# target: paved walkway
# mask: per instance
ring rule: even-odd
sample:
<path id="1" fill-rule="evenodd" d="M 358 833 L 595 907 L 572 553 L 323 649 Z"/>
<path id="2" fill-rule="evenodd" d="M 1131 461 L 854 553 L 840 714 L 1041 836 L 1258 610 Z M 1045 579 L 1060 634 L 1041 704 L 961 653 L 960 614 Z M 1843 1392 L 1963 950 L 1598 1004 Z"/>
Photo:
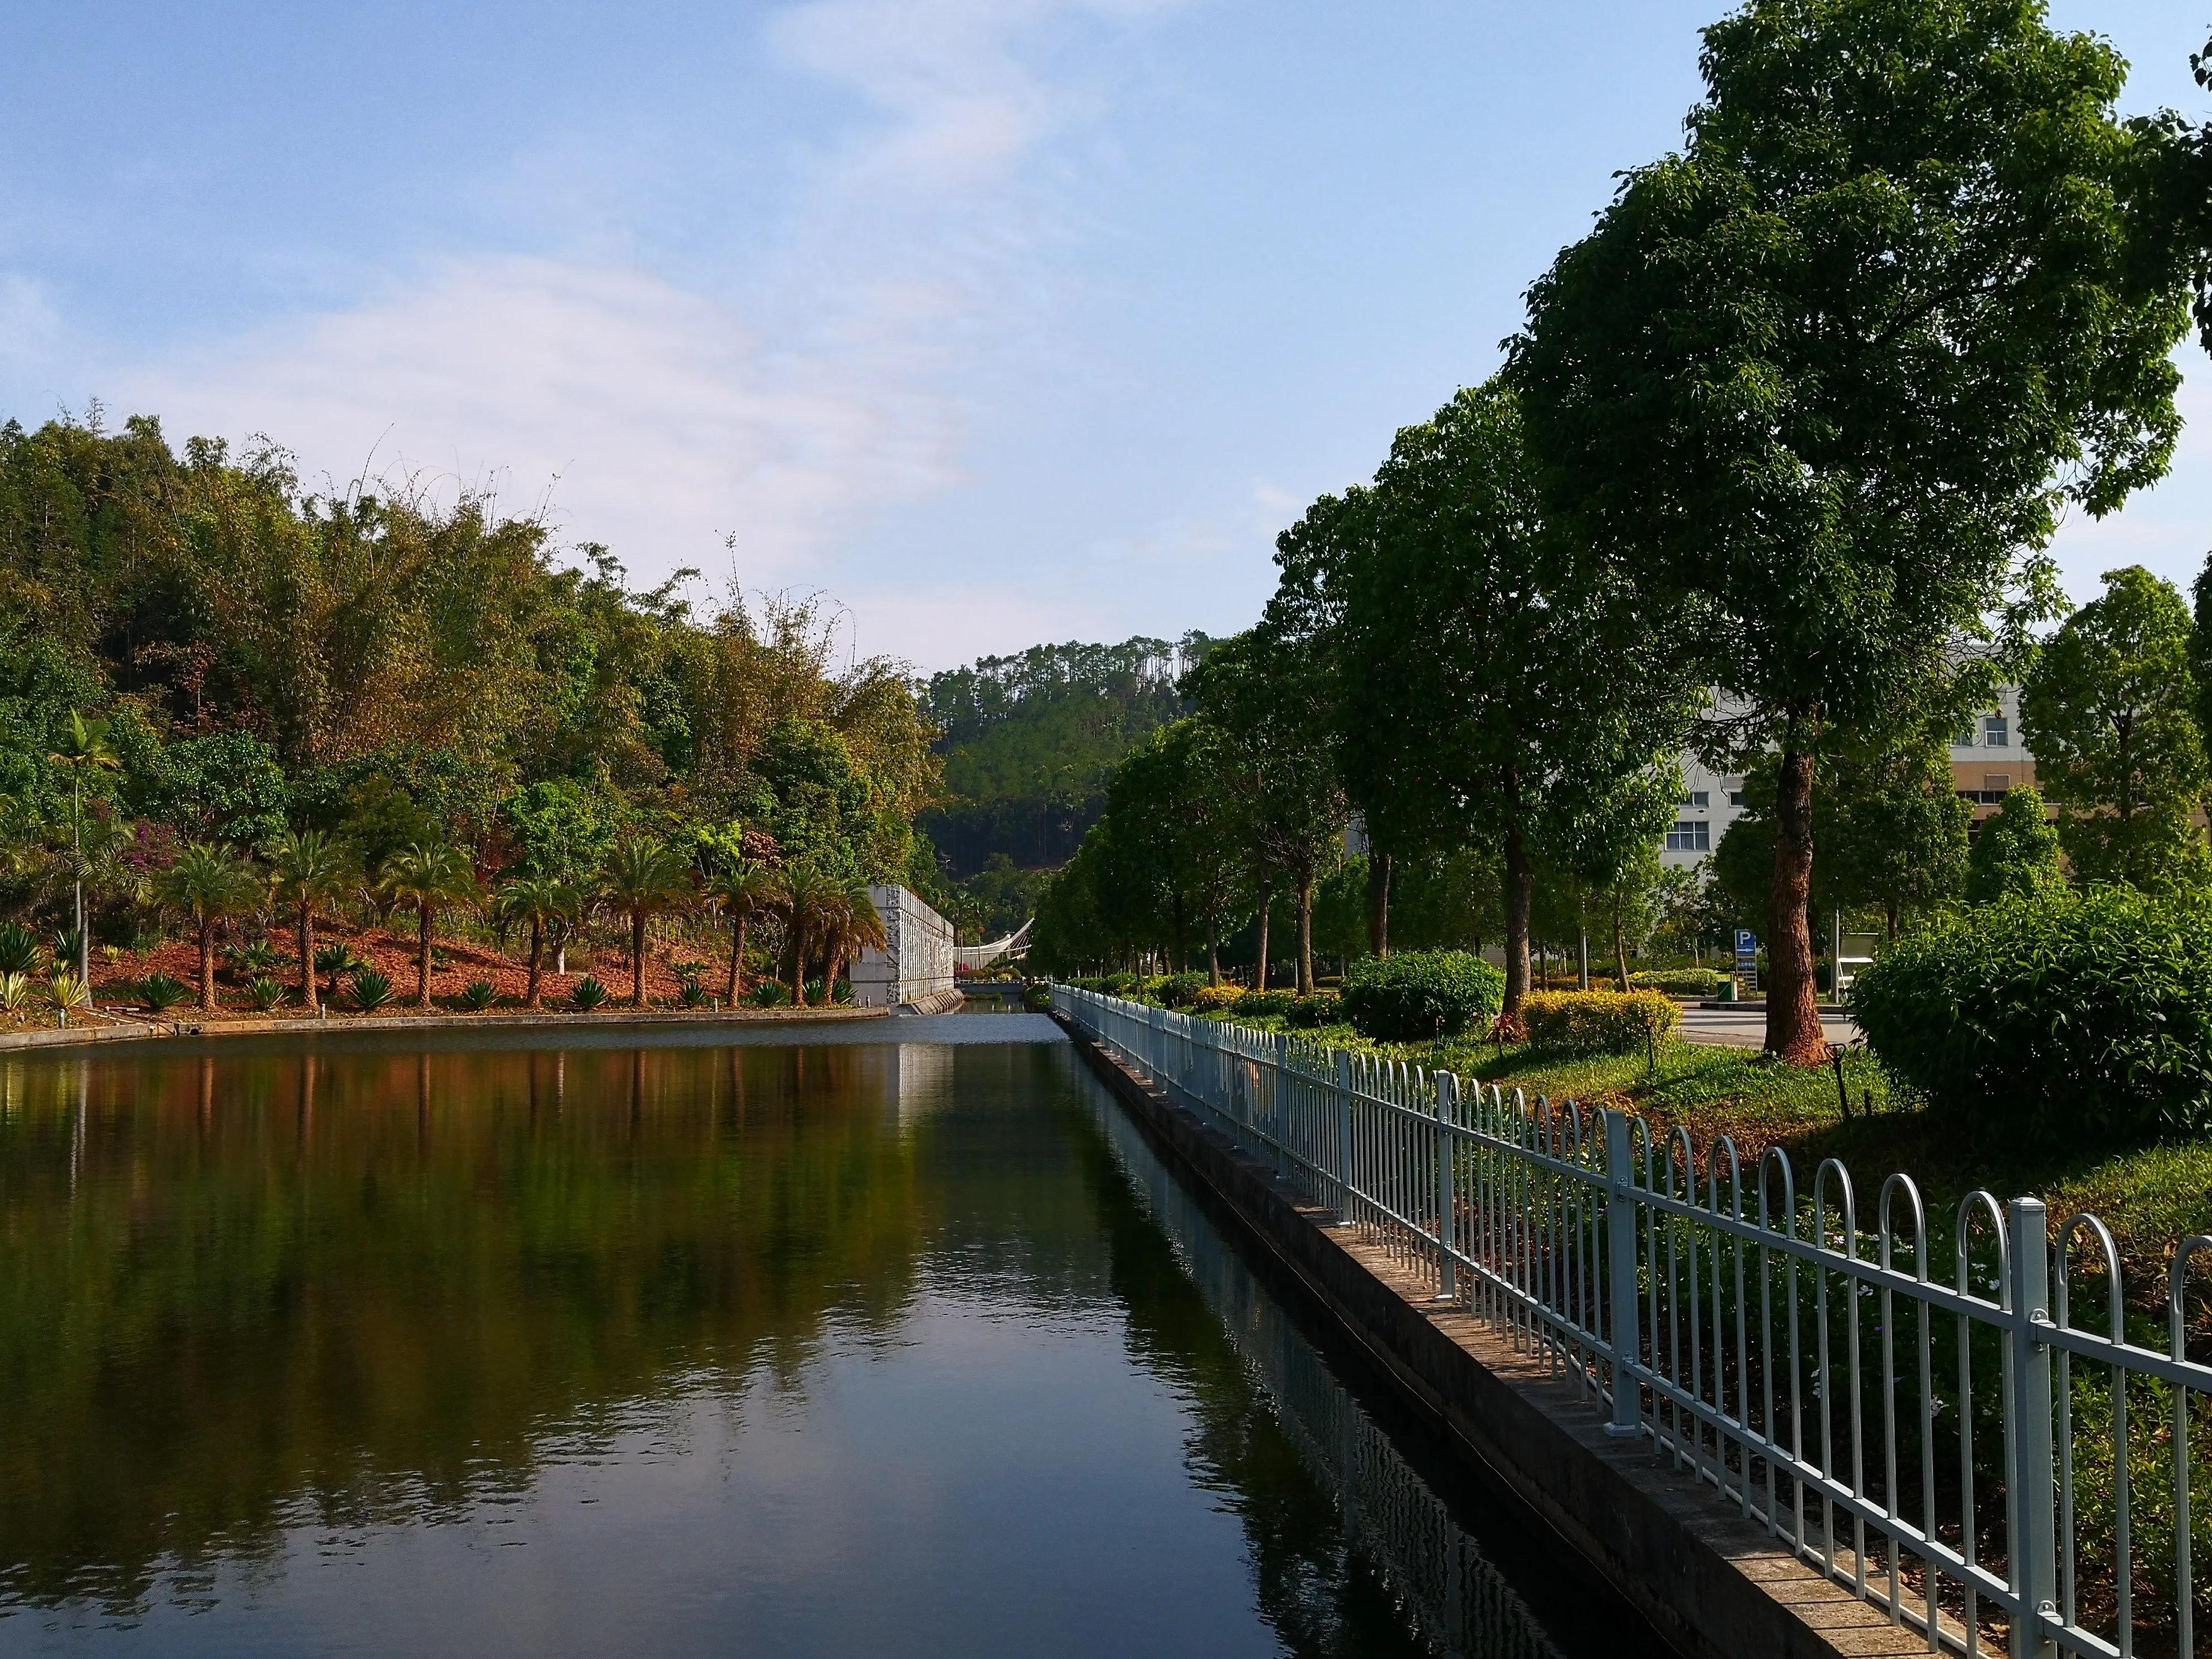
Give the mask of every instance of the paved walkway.
<path id="1" fill-rule="evenodd" d="M 1678 1035 L 1689 1042 L 1759 1048 L 1765 1041 L 1765 1012 L 1763 1007 L 1747 1006 L 1705 1008 L 1693 1006 L 1684 1007 Z M 1858 1040 L 1862 1034 L 1848 1017 L 1823 1012 L 1823 1030 L 1831 1043 L 1844 1044 Z"/>

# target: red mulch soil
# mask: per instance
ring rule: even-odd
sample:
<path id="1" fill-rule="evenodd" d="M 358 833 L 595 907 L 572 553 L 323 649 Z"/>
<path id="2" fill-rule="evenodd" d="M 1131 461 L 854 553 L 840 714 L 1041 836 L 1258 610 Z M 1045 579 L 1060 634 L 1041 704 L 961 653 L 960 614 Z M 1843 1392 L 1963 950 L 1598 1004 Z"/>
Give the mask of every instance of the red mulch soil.
<path id="1" fill-rule="evenodd" d="M 478 980 L 495 986 L 501 1006 L 520 1006 L 527 987 L 527 963 L 512 960 L 489 947 L 459 940 L 443 940 L 437 945 L 431 981 L 433 1002 L 459 1011 L 463 988 Z M 107 1006 L 135 1006 L 136 982 L 155 973 L 166 973 L 188 987 L 188 999 L 177 1012 L 197 1012 L 198 959 L 196 942 L 188 939 L 169 942 L 155 951 L 91 964 L 95 1003 Z M 392 997 L 380 1013 L 404 1012 L 416 1002 L 416 939 L 407 933 L 318 924 L 316 948 L 342 941 L 392 981 Z M 672 969 L 675 960 L 702 962 L 702 981 L 711 995 L 719 995 L 726 982 L 726 951 L 719 964 L 709 953 L 689 951 L 677 957 L 657 955 L 648 946 L 646 990 L 648 1003 L 679 1006 L 679 981 Z M 607 1009 L 629 1004 L 632 980 L 626 954 L 602 950 L 590 968 L 608 988 Z M 300 1013 L 295 994 L 299 979 L 294 938 L 272 930 L 268 937 L 279 958 L 270 975 L 287 987 L 287 999 L 274 1013 Z M 548 1007 L 562 1006 L 587 970 L 578 963 L 581 952 L 571 947 L 571 973 L 560 976 L 551 973 L 552 952 L 547 951 L 540 992 Z M 266 1018 L 254 1011 L 244 982 L 218 954 L 216 984 L 218 1009 Z M 337 1006 L 353 1006 L 342 977 Z"/>

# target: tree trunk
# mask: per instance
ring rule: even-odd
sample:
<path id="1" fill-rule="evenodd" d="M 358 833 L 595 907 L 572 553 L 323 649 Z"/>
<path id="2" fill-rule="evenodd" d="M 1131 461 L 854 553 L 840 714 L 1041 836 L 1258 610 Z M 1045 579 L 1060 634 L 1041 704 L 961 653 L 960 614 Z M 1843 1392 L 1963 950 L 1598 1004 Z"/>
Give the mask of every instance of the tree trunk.
<path id="1" fill-rule="evenodd" d="M 1312 917 L 1315 882 L 1310 874 L 1302 876 L 1297 891 L 1297 974 L 1298 994 L 1308 997 L 1315 994 L 1312 949 Z"/>
<path id="2" fill-rule="evenodd" d="M 430 981 L 432 946 L 434 926 L 434 908 L 427 902 L 419 905 L 418 978 L 416 1001 L 418 1008 L 427 1009 L 431 1006 Z"/>
<path id="3" fill-rule="evenodd" d="M 1392 854 L 1373 851 L 1370 847 L 1368 868 L 1368 927 L 1371 953 L 1379 959 L 1387 959 L 1390 953 L 1389 921 L 1391 880 L 1395 860 Z"/>
<path id="4" fill-rule="evenodd" d="M 1260 890 L 1260 915 L 1256 964 L 1254 988 L 1256 991 L 1266 992 L 1267 979 L 1272 892 L 1264 882 Z"/>
<path id="5" fill-rule="evenodd" d="M 805 1007 L 805 942 L 798 927 L 794 923 L 790 943 L 789 967 L 793 1002 L 794 1006 Z"/>
<path id="6" fill-rule="evenodd" d="M 567 926 L 563 923 L 559 929 L 556 947 L 555 963 L 554 970 L 556 975 L 565 976 L 568 971 L 566 966 L 566 953 L 568 939 Z"/>
<path id="7" fill-rule="evenodd" d="M 1788 1063 L 1808 1066 L 1826 1063 L 1826 1045 L 1817 1006 L 1813 944 L 1808 918 L 1814 855 L 1812 814 L 1815 762 L 1813 753 L 1799 749 L 1794 723 L 1785 736 L 1778 782 L 1776 848 L 1771 904 L 1773 938 L 1770 939 L 1765 1048 Z"/>
<path id="8" fill-rule="evenodd" d="M 1530 923 L 1534 873 L 1523 831 L 1516 822 L 1508 825 L 1502 852 L 1505 875 L 1505 985 L 1503 995 L 1502 1017 L 1516 1017 L 1530 988 Z"/>
<path id="9" fill-rule="evenodd" d="M 213 921 L 201 922 L 198 932 L 199 968 L 199 1006 L 204 1012 L 213 1012 L 216 1007 L 214 957 L 215 952 L 214 939 L 215 928 Z"/>
<path id="10" fill-rule="evenodd" d="M 526 1007 L 536 1009 L 542 1006 L 542 981 L 541 971 L 544 942 L 544 927 L 542 918 L 532 916 L 530 926 L 530 944 L 526 1001 Z"/>
<path id="11" fill-rule="evenodd" d="M 646 917 L 643 909 L 633 910 L 631 916 L 631 947 L 633 961 L 633 1007 L 642 1009 L 646 1005 L 645 992 L 645 946 Z"/>
<path id="12" fill-rule="evenodd" d="M 1623 916 L 1623 897 L 1620 889 L 1615 887 L 1613 913 L 1613 929 L 1618 979 L 1617 989 L 1623 994 L 1629 992 L 1631 988 Z"/>
<path id="13" fill-rule="evenodd" d="M 297 915 L 297 945 L 300 959 L 301 992 L 303 1006 L 310 1015 L 318 1012 L 319 1004 L 313 963 L 314 944 L 313 907 L 311 903 L 301 903 Z"/>
<path id="14" fill-rule="evenodd" d="M 1188 968 L 1188 951 L 1187 936 L 1188 929 L 1186 898 L 1179 888 L 1174 895 L 1173 913 L 1174 958 L 1173 971 L 1180 974 Z"/>
<path id="15" fill-rule="evenodd" d="M 1586 929 L 1578 929 L 1577 989 L 1586 994 L 1590 988 L 1589 968 L 1589 946 Z"/>
<path id="16" fill-rule="evenodd" d="M 1209 986 L 1218 988 L 1222 981 L 1219 964 L 1217 913 L 1210 909 L 1207 915 L 1207 938 Z"/>
<path id="17" fill-rule="evenodd" d="M 749 916 L 740 912 L 734 920 L 732 951 L 725 1001 L 734 1007 L 739 999 L 742 992 L 742 965 Z"/>

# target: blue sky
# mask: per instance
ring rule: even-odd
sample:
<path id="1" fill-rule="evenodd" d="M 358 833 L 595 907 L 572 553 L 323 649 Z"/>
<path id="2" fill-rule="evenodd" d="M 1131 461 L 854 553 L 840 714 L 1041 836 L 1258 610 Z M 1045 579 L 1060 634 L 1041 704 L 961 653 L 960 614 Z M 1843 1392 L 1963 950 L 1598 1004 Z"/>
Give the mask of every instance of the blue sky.
<path id="1" fill-rule="evenodd" d="M 563 543 L 607 542 L 641 579 L 702 566 L 712 586 L 820 588 L 849 610 L 855 646 L 935 667 L 1040 641 L 1229 630 L 1249 623 L 1272 586 L 1272 538 L 1310 498 L 1370 474 L 1395 430 L 1493 368 L 1528 282 L 1607 198 L 1612 173 L 1669 148 L 1696 91 L 1696 31 L 1717 1 L 1540 6 L 1419 0 L 1331 6 L 1243 0 L 800 0 L 787 5 L 41 5 L 15 0 L 2 11 L 13 69 L 0 119 L 0 412 L 33 423 L 62 409 L 160 413 L 170 434 L 272 435 L 311 477 L 495 489 L 511 511 L 546 513 Z M 2212 545 L 2212 365 L 2186 349 L 2188 431 L 2172 478 L 2104 524 L 2068 524 L 2057 550 L 2077 596 L 2111 565 L 2137 561 L 2185 583 Z M 2054 21 L 2107 33 L 2136 66 L 2125 106 L 2204 111 L 2185 63 L 2212 17 L 2201 5 L 2066 3 Z"/>

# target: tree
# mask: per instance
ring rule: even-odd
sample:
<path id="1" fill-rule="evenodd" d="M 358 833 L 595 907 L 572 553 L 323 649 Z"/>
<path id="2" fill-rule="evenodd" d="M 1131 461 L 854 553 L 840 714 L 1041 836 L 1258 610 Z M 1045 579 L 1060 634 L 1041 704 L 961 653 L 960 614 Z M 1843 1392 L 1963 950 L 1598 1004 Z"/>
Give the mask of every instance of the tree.
<path id="1" fill-rule="evenodd" d="M 1342 837 L 1351 811 L 1335 768 L 1331 734 L 1333 688 L 1328 665 L 1316 641 L 1265 623 L 1218 646 L 1188 676 L 1184 690 L 1224 737 L 1224 770 L 1248 809 L 1254 858 L 1285 876 L 1297 898 L 1297 988 L 1302 995 L 1313 993 L 1312 914 L 1315 889 L 1342 854 Z"/>
<path id="2" fill-rule="evenodd" d="M 382 895 L 392 902 L 413 906 L 418 914 L 416 1006 L 429 1008 L 433 946 L 437 917 L 445 908 L 474 904 L 480 892 L 468 854 L 454 843 L 443 842 L 433 844 L 415 843 L 396 851 L 386 860 L 378 884 Z"/>
<path id="3" fill-rule="evenodd" d="M 317 910 L 337 899 L 353 885 L 354 870 L 340 845 L 326 833 L 315 830 L 297 831 L 287 829 L 268 848 L 273 896 L 293 910 L 301 983 L 300 996 L 303 1007 L 312 1014 L 319 1009 L 313 926 Z"/>
<path id="4" fill-rule="evenodd" d="M 690 866 L 684 855 L 663 842 L 631 836 L 617 843 L 601 872 L 600 893 L 612 908 L 625 914 L 629 922 L 633 982 L 632 1006 L 645 1007 L 646 944 L 647 923 L 649 916 L 686 906 L 695 895 Z"/>
<path id="5" fill-rule="evenodd" d="M 1823 908 L 1880 909 L 1888 939 L 1894 942 L 1902 915 L 1933 910 L 1959 899 L 1966 880 L 1972 805 L 1956 793 L 1943 737 L 1923 730 L 1893 740 L 1840 745 L 1828 755 L 1827 810 L 1816 816 L 1816 838 L 1826 852 Z"/>
<path id="6" fill-rule="evenodd" d="M 561 878 L 527 870 L 503 882 L 496 896 L 499 914 L 503 920 L 527 927 L 529 937 L 526 1006 L 535 1009 L 542 1006 L 542 968 L 548 925 L 574 924 L 580 916 L 583 908 L 581 894 L 573 884 Z"/>
<path id="7" fill-rule="evenodd" d="M 2191 815 L 2208 783 L 2207 757 L 2197 714 L 2197 690 L 2188 665 L 2191 618 L 2178 591 L 2139 566 L 2107 573 L 2103 594 L 2073 614 L 2042 647 L 2021 688 L 2022 735 L 2036 758 L 2039 781 L 2060 808 L 2059 837 L 2078 878 L 2087 884 L 2117 881 L 2157 892 L 2203 879 L 2204 850 Z"/>
<path id="8" fill-rule="evenodd" d="M 204 1012 L 215 1011 L 215 937 L 217 928 L 230 918 L 258 909 L 267 891 L 250 864 L 203 842 L 189 844 L 158 881 L 156 891 L 163 906 L 186 917 L 193 926 L 198 939 L 199 1006 Z"/>
<path id="9" fill-rule="evenodd" d="M 785 925 L 787 963 L 793 1006 L 805 1006 L 805 970 L 810 951 L 819 941 L 829 920 L 832 907 L 842 895 L 842 885 L 811 863 L 800 862 L 781 871 L 776 906 Z M 825 1000 L 830 988 L 825 986 Z"/>
<path id="10" fill-rule="evenodd" d="M 2044 797 L 2032 786 L 2016 786 L 2006 793 L 1997 812 L 1982 824 L 1969 854 L 1965 896 L 1969 903 L 1987 904 L 2014 898 L 2033 898 L 2056 890 L 2064 884 L 2058 833 L 2048 821 Z"/>
<path id="11" fill-rule="evenodd" d="M 1496 851 L 1504 869 L 1508 1016 L 1528 988 L 1532 904 L 1543 849 L 1580 847 L 1589 878 L 1602 883 L 1671 820 L 1674 763 L 1697 700 L 1663 616 L 1644 613 L 1607 569 L 1546 521 L 1514 392 L 1495 380 L 1458 394 L 1428 422 L 1400 431 L 1372 488 L 1321 500 L 1278 544 L 1282 581 L 1268 613 L 1279 629 L 1315 641 L 1331 665 L 1334 747 L 1348 791 L 1376 845 L 1402 850 L 1479 845 Z"/>
<path id="12" fill-rule="evenodd" d="M 743 961 L 750 924 L 755 918 L 775 908 L 779 884 L 775 872 L 757 860 L 742 859 L 716 871 L 707 879 L 703 894 L 732 924 L 732 949 L 725 1000 L 734 1006 L 743 993 Z"/>
<path id="13" fill-rule="evenodd" d="M 109 722 L 103 720 L 85 720 L 80 712 L 72 709 L 60 742 L 49 758 L 66 769 L 70 779 L 74 914 L 74 925 L 78 959 L 76 970 L 79 984 L 88 987 L 88 931 L 84 901 L 83 795 L 85 778 L 90 771 L 118 769 L 122 762 L 108 739 Z"/>
<path id="14" fill-rule="evenodd" d="M 1991 678 L 1987 617 L 2039 615 L 2051 591 L 2045 546 L 2064 495 L 2100 516 L 2166 470 L 2178 428 L 2170 352 L 2188 319 L 2180 263 L 2130 234 L 2130 198 L 2154 141 L 2112 118 L 2124 65 L 2104 40 L 2052 33 L 2035 5 L 1753 0 L 1704 33 L 1705 100 L 1690 113 L 1686 149 L 1630 173 L 1592 234 L 1566 250 L 1531 290 L 1529 326 L 1511 352 L 1550 509 L 1635 584 L 1650 609 L 1696 622 L 1733 717 L 1712 733 L 1741 757 L 1771 742 L 1779 753 L 1766 1047 L 1799 1063 L 1823 1058 L 1806 909 L 1814 868 L 1814 774 L 1824 733 L 1875 724 L 1886 709 L 1947 703 L 1960 681 Z"/>
<path id="15" fill-rule="evenodd" d="M 888 932 L 866 883 L 854 881 L 847 883 L 829 909 L 826 920 L 827 948 L 825 953 L 824 1002 L 834 1001 L 836 983 L 843 967 L 863 949 L 888 949 Z"/>

